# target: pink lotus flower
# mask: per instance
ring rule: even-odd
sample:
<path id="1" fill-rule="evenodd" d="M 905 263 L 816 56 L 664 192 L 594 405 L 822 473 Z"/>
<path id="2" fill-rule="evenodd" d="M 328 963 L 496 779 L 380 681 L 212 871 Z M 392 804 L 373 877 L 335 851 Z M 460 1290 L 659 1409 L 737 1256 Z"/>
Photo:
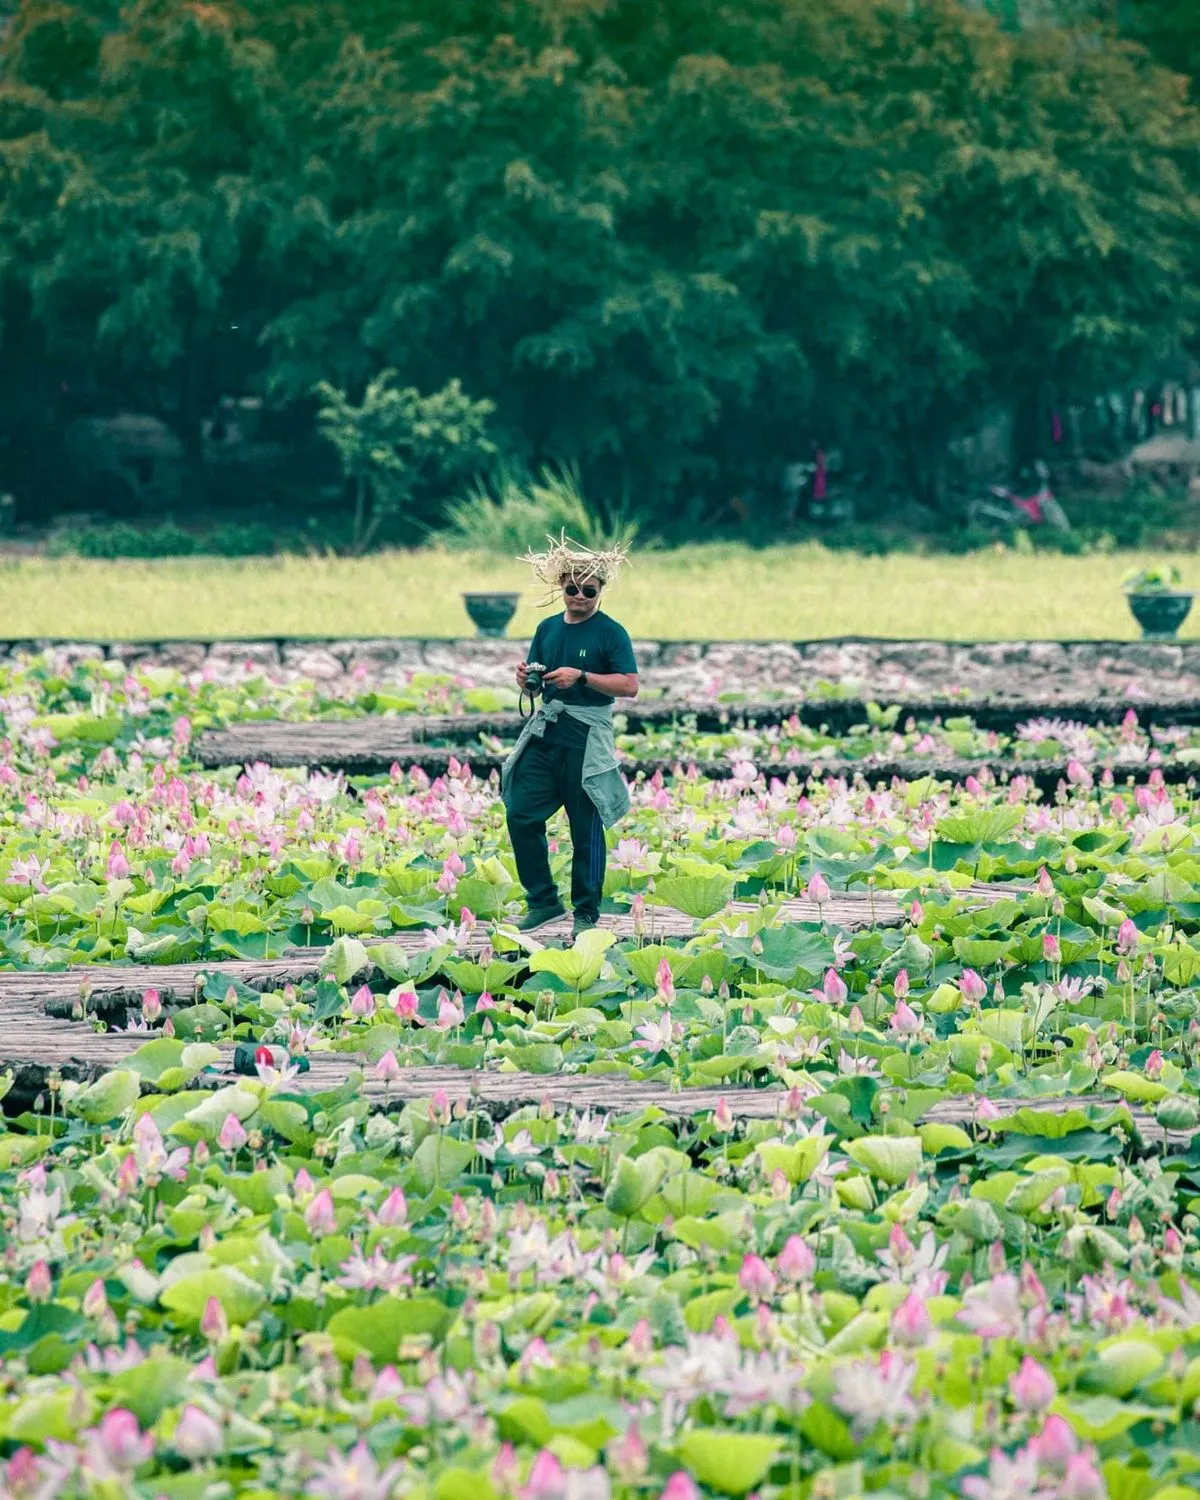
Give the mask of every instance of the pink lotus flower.
<path id="1" fill-rule="evenodd" d="M 336 1212 L 331 1193 L 328 1188 L 323 1188 L 312 1200 L 305 1209 L 304 1220 L 309 1233 L 316 1237 L 332 1234 L 337 1229 Z"/>
<path id="2" fill-rule="evenodd" d="M 1133 920 L 1127 917 L 1122 922 L 1117 929 L 1116 948 L 1118 954 L 1129 956 L 1136 952 L 1139 939 L 1139 932 Z"/>
<path id="3" fill-rule="evenodd" d="M 673 979 L 673 973 L 668 960 L 664 957 L 658 964 L 656 975 L 656 993 L 658 997 L 664 1004 L 669 1005 L 674 1002 L 676 995 Z"/>
<path id="4" fill-rule="evenodd" d="M 960 976 L 958 986 L 963 999 L 968 1004 L 980 1003 L 987 996 L 987 984 L 974 969 L 968 968 L 963 970 Z"/>
<path id="5" fill-rule="evenodd" d="M 209 1296 L 200 1323 L 200 1330 L 203 1336 L 213 1343 L 218 1343 L 228 1335 L 229 1327 L 227 1316 L 221 1302 L 214 1296 Z"/>
<path id="6" fill-rule="evenodd" d="M 186 1459 L 194 1461 L 219 1455 L 224 1450 L 224 1440 L 220 1426 L 210 1415 L 189 1402 L 183 1409 L 175 1429 L 172 1445 L 179 1454 Z"/>
<path id="7" fill-rule="evenodd" d="M 725 1098 L 721 1095 L 713 1112 L 713 1122 L 715 1127 L 723 1133 L 729 1133 L 734 1129 L 735 1123 L 733 1114 Z"/>
<path id="8" fill-rule="evenodd" d="M 1144 1071 L 1149 1080 L 1159 1080 L 1164 1067 L 1164 1057 L 1160 1049 L 1153 1049 L 1147 1057 L 1144 1066 Z"/>
<path id="9" fill-rule="evenodd" d="M 905 1299 L 894 1311 L 891 1321 L 891 1335 L 898 1344 L 907 1347 L 916 1347 L 926 1344 L 933 1331 L 933 1323 L 924 1299 L 914 1290 Z"/>
<path id="10" fill-rule="evenodd" d="M 435 1024 L 436 1030 L 447 1031 L 462 1025 L 466 1016 L 461 994 L 456 992 L 453 1002 L 445 990 L 439 991 L 437 1018 Z"/>
<path id="11" fill-rule="evenodd" d="M 1046 1369 L 1029 1355 L 1023 1358 L 1020 1368 L 1009 1380 L 1008 1387 L 1010 1396 L 1014 1404 L 1019 1410 L 1029 1413 L 1043 1412 L 1053 1401 L 1057 1393 L 1056 1382 Z"/>
<path id="12" fill-rule="evenodd" d="M 106 865 L 106 874 L 109 881 L 128 878 L 131 872 L 131 867 L 119 842 L 114 839 L 111 843 Z"/>
<path id="13" fill-rule="evenodd" d="M 237 1116 L 228 1112 L 218 1135 L 218 1143 L 222 1150 L 231 1152 L 238 1150 L 245 1145 L 248 1139 L 248 1134 Z"/>
<path id="14" fill-rule="evenodd" d="M 156 1021 L 162 1013 L 162 1005 L 159 991 L 154 988 L 148 988 L 142 995 L 142 1017 L 150 1024 Z"/>
<path id="15" fill-rule="evenodd" d="M 395 1083 L 402 1075 L 402 1069 L 395 1056 L 395 1052 L 390 1049 L 384 1053 L 376 1065 L 375 1072 L 377 1078 L 386 1084 Z"/>
<path id="16" fill-rule="evenodd" d="M 776 1260 L 776 1271 L 787 1281 L 799 1284 L 812 1278 L 816 1267 L 816 1258 L 806 1241 L 799 1234 L 793 1234 L 788 1239 Z"/>
<path id="17" fill-rule="evenodd" d="M 389 998 L 391 1007 L 397 1018 L 403 1021 L 411 1020 L 417 1016 L 419 1005 L 419 998 L 415 990 L 402 987 L 393 992 Z"/>
<path id="18" fill-rule="evenodd" d="M 331 1447 L 326 1460 L 316 1466 L 304 1492 L 322 1500 L 390 1500 L 397 1492 L 397 1485 L 406 1465 L 398 1460 L 381 1471 L 364 1438 L 346 1455 Z"/>
<path id="19" fill-rule="evenodd" d="M 154 1439 L 150 1433 L 143 1434 L 133 1413 L 123 1408 L 113 1408 L 106 1413 L 96 1428 L 82 1435 L 86 1451 L 86 1466 L 99 1481 L 128 1481 L 136 1469 L 150 1457 L 154 1450 Z"/>
<path id="20" fill-rule="evenodd" d="M 1078 759 L 1070 759 L 1067 765 L 1067 779 L 1070 784 L 1085 789 L 1091 789 L 1095 783 L 1091 772 Z"/>
<path id="21" fill-rule="evenodd" d="M 905 1038 L 917 1035 L 923 1026 L 920 1015 L 909 1006 L 904 1000 L 900 998 L 897 1002 L 893 1013 L 889 1020 L 889 1029 L 894 1035 Z"/>
<path id="22" fill-rule="evenodd" d="M 1040 896 L 1048 899 L 1054 895 L 1054 888 L 1053 881 L 1044 865 L 1040 867 L 1036 885 L 1037 890 Z"/>
<path id="23" fill-rule="evenodd" d="M 831 1005 L 838 1007 L 845 1003 L 848 996 L 848 987 L 834 968 L 828 968 L 825 974 L 822 986 L 822 995 L 825 1001 Z"/>
<path id="24" fill-rule="evenodd" d="M 443 1127 L 449 1125 L 451 1118 L 451 1107 L 447 1092 L 442 1088 L 438 1088 L 429 1103 L 427 1110 L 429 1121 L 436 1126 Z"/>
<path id="25" fill-rule="evenodd" d="M 906 999 L 910 989 L 910 982 L 907 969 L 901 968 L 896 975 L 893 984 L 894 997 L 898 1000 Z"/>
<path id="26" fill-rule="evenodd" d="M 744 1293 L 755 1303 L 771 1297 L 777 1285 L 776 1277 L 764 1260 L 756 1254 L 748 1253 L 744 1256 L 738 1275 L 738 1283 Z"/>
<path id="27" fill-rule="evenodd" d="M 1043 957 L 1046 962 L 1058 965 L 1062 960 L 1061 946 L 1058 937 L 1053 933 L 1045 932 L 1042 939 Z"/>

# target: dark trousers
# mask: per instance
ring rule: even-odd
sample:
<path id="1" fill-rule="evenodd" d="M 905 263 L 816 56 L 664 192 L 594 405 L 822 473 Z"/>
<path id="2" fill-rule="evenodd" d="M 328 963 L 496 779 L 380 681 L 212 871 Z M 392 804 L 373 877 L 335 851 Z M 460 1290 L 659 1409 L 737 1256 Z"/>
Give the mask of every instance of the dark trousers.
<path id="1" fill-rule="evenodd" d="M 573 848 L 571 899 L 576 914 L 590 921 L 598 920 L 606 867 L 606 845 L 603 823 L 581 784 L 585 745 L 550 743 L 532 738 L 513 768 L 505 798 L 508 828 L 518 873 L 531 909 L 540 910 L 559 904 L 559 896 L 550 871 L 546 823 L 561 807 L 566 809 Z"/>

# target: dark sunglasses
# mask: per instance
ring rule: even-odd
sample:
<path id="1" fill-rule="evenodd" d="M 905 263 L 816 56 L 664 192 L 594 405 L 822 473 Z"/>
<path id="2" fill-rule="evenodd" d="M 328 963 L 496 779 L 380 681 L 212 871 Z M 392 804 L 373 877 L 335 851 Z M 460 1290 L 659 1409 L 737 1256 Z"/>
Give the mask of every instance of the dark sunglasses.
<path id="1" fill-rule="evenodd" d="M 586 584 L 581 587 L 573 583 L 566 583 L 563 587 L 563 592 L 569 597 L 575 597 L 582 593 L 584 597 L 590 600 L 597 597 L 599 590 L 596 586 Z"/>

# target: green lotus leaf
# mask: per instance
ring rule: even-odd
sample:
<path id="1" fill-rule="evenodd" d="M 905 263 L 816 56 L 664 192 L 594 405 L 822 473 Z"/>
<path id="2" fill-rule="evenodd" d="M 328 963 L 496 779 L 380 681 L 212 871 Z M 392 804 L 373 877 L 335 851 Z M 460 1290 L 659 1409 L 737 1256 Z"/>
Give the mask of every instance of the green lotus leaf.
<path id="1" fill-rule="evenodd" d="M 259 1283 L 231 1266 L 222 1266 L 183 1276 L 166 1287 L 159 1293 L 159 1301 L 165 1307 L 178 1313 L 191 1323 L 198 1326 L 210 1298 L 216 1298 L 231 1324 L 242 1325 L 250 1321 L 265 1301 L 266 1293 Z"/>
<path id="2" fill-rule="evenodd" d="M 721 1430 L 696 1429 L 685 1434 L 677 1447 L 680 1460 L 700 1483 L 722 1493 L 735 1496 L 745 1495 L 764 1478 L 782 1447 L 781 1439 L 773 1436 Z"/>
<path id="3" fill-rule="evenodd" d="M 657 879 L 653 894 L 647 896 L 647 905 L 670 907 L 693 919 L 700 920 L 713 916 L 727 905 L 733 893 L 735 880 L 727 872 L 705 875 L 677 875 Z"/>
<path id="4" fill-rule="evenodd" d="M 900 1186 L 915 1172 L 919 1170 L 922 1156 L 922 1143 L 919 1135 L 907 1136 L 866 1136 L 846 1142 L 844 1148 L 855 1162 L 873 1175 L 891 1186 Z"/>
<path id="5" fill-rule="evenodd" d="M 416 1336 L 429 1336 L 438 1342 L 453 1322 L 454 1312 L 434 1297 L 416 1296 L 411 1298 L 389 1297 L 370 1306 L 345 1308 L 335 1314 L 326 1326 L 326 1333 L 364 1349 L 379 1367 L 395 1360 L 401 1343 Z"/>
<path id="6" fill-rule="evenodd" d="M 136 1071 L 125 1068 L 111 1071 L 74 1096 L 68 1106 L 69 1111 L 91 1124 L 104 1124 L 117 1119 L 133 1106 L 140 1094 L 141 1078 Z"/>

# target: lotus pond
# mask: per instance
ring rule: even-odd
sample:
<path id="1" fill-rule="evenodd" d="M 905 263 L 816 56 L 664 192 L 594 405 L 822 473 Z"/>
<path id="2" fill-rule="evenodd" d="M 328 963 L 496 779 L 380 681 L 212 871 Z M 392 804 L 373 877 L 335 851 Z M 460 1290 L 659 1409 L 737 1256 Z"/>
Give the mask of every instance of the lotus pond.
<path id="1" fill-rule="evenodd" d="M 1200 1489 L 1200 1114 L 1200 818 L 1188 787 L 1122 784 L 1120 746 L 1147 759 L 1163 747 L 1134 724 L 1090 731 L 1067 747 L 1085 771 L 1050 796 L 984 772 L 959 789 L 929 777 L 877 787 L 847 771 L 801 782 L 740 749 L 734 777 L 639 778 L 632 813 L 612 838 L 607 903 L 631 920 L 565 950 L 516 936 L 516 889 L 494 784 L 468 772 L 349 779 L 297 769 L 207 773 L 190 758 L 195 727 L 265 712 L 320 713 L 318 690 L 139 679 L 81 699 L 94 671 L 8 682 L 0 773 L 0 970 L 54 969 L 139 964 L 274 958 L 291 948 L 321 949 L 308 978 L 258 990 L 215 972 L 183 1000 L 147 989 L 127 1013 L 98 1018 L 82 986 L 78 1027 L 127 1026 L 128 1060 L 90 1083 L 49 1074 L 32 1099 L 13 1081 L 0 1153 L 4 1259 L 0 1296 L 0 1494 L 22 1497 L 325 1497 L 329 1500 L 697 1500 L 698 1495 L 1177 1499 Z M 585 1112 L 543 1102 L 498 1109 L 478 1084 L 493 1072 L 608 1080 L 613 1107 Z M 328 1053 L 361 1068 L 336 1087 L 311 1087 L 299 1063 Z M 247 1077 L 226 1072 L 227 1041 L 281 1045 Z M 388 1100 L 431 1065 L 459 1067 L 462 1084 Z M 672 1107 L 621 1108 L 621 1089 L 650 1081 Z M 977 733 L 879 722 L 867 733 Z M 778 1105 L 767 1118 L 746 1118 L 746 1091 Z M 681 761 L 703 756 L 675 729 Z"/>

